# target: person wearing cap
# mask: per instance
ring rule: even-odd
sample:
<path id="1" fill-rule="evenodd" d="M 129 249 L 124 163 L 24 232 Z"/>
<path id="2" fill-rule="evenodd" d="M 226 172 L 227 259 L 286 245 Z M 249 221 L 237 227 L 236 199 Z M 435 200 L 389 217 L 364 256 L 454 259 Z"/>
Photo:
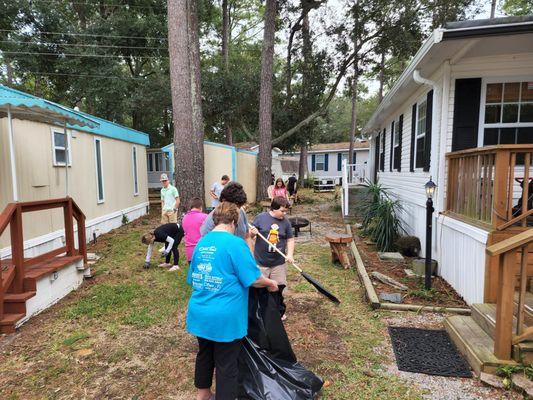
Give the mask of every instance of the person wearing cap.
<path id="1" fill-rule="evenodd" d="M 162 210 L 161 219 L 161 224 L 172 223 L 177 223 L 177 211 L 180 204 L 179 193 L 176 187 L 170 184 L 167 174 L 163 173 L 161 176 L 160 180 L 163 186 L 161 190 L 161 206 Z"/>

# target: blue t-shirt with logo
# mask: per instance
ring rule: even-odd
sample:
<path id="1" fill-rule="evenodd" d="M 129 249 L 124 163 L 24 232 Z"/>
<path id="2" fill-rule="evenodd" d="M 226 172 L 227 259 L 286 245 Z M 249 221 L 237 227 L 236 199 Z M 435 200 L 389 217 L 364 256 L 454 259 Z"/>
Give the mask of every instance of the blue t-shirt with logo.
<path id="1" fill-rule="evenodd" d="M 244 240 L 228 232 L 222 231 L 211 231 L 198 242 L 193 254 L 187 277 L 187 282 L 193 289 L 189 302 L 186 323 L 188 332 L 198 337 L 218 342 L 229 342 L 242 338 L 247 335 L 248 316 L 248 288 L 262 275 L 249 248 Z"/>

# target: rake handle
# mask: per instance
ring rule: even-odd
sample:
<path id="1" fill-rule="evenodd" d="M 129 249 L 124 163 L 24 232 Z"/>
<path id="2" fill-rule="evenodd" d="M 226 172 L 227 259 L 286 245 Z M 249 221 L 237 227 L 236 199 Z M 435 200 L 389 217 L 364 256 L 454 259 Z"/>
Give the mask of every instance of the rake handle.
<path id="1" fill-rule="evenodd" d="M 287 261 L 288 257 L 281 251 L 275 246 L 273 246 L 274 250 L 279 254 Z M 262 240 L 270 246 L 272 246 L 272 245 L 258 230 L 257 234 Z M 293 266 L 295 268 L 301 273 L 304 271 L 293 262 L 288 263 Z M 248 224 L 248 225 L 250 229 L 255 228 L 254 226 L 249 223 Z"/>

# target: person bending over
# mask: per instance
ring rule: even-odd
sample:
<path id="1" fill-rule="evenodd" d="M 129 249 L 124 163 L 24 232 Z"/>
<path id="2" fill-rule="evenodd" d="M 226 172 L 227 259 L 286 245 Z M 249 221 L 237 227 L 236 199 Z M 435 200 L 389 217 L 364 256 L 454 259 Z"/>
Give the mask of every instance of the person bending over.
<path id="1" fill-rule="evenodd" d="M 252 238 L 256 236 L 258 232 L 262 234 L 268 240 L 268 244 L 260 238 L 255 240 L 254 256 L 258 263 L 265 277 L 273 279 L 277 281 L 279 285 L 279 294 L 280 312 L 283 321 L 286 318 L 285 313 L 286 308 L 283 299 L 282 293 L 287 284 L 286 274 L 287 272 L 287 267 L 285 258 L 275 251 L 274 247 L 286 254 L 288 262 L 294 262 L 293 257 L 295 244 L 291 224 L 286 215 L 289 208 L 289 201 L 284 197 L 276 197 L 272 200 L 270 211 L 261 213 L 256 216 L 252 224 L 254 228 L 250 230 Z"/>
<path id="2" fill-rule="evenodd" d="M 165 244 L 163 254 L 165 257 L 165 263 L 159 264 L 159 267 L 171 267 L 168 271 L 174 271 L 179 270 L 179 254 L 178 247 L 184 235 L 183 229 L 179 224 L 173 223 L 168 223 L 162 225 L 155 229 L 155 231 L 146 233 L 142 237 L 142 243 L 148 245 L 148 248 L 144 265 L 144 268 L 149 268 L 154 242 L 160 242 Z M 174 264 L 170 264 L 171 254 L 172 252 Z"/>
<path id="3" fill-rule="evenodd" d="M 263 277 L 245 241 L 234 234 L 239 221 L 239 208 L 235 204 L 224 202 L 214 210 L 212 216 L 215 227 L 199 241 L 194 251 L 186 282 L 192 286 L 192 293 L 189 301 L 186 322 L 187 331 L 197 337 L 199 348 L 196 359 L 194 382 L 197 389 L 196 400 L 210 400 L 213 395 L 211 390 L 214 371 L 216 367 L 216 400 L 235 400 L 238 394 L 238 359 L 242 344 L 242 339 L 247 335 L 248 317 L 248 299 L 249 287 L 267 287 L 271 292 L 279 289 L 276 281 Z"/>

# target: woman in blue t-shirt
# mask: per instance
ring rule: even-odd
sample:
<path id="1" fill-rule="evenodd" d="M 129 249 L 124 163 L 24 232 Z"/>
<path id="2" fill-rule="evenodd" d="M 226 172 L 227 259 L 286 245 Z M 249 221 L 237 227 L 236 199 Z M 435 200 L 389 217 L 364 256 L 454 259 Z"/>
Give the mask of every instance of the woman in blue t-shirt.
<path id="1" fill-rule="evenodd" d="M 195 385 L 198 389 L 197 400 L 209 400 L 213 395 L 211 391 L 213 374 L 215 367 L 217 372 L 216 387 L 216 400 L 233 400 L 237 397 L 238 385 L 238 371 L 237 362 L 241 348 L 241 339 L 247 335 L 248 315 L 248 290 L 249 286 L 266 287 L 271 291 L 278 291 L 277 281 L 263 277 L 246 242 L 233 234 L 239 219 L 239 209 L 235 204 L 224 202 L 213 211 L 214 229 L 198 242 L 193 254 L 187 280 L 193 289 L 189 302 L 186 323 L 188 332 L 196 336 L 199 344 L 195 370 Z"/>

